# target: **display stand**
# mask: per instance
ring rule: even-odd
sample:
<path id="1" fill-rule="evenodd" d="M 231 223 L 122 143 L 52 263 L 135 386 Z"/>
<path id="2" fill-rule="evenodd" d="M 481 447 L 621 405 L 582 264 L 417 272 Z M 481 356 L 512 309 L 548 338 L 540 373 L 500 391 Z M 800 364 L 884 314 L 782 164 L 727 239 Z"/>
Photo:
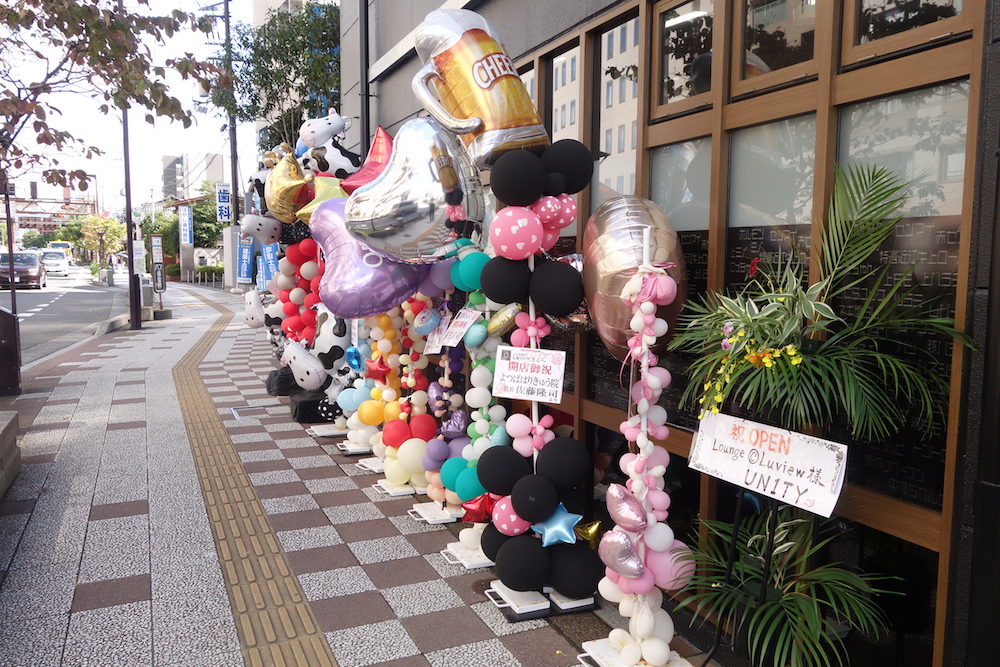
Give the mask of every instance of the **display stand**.
<path id="1" fill-rule="evenodd" d="M 485 591 L 486 596 L 501 612 L 508 621 L 513 623 L 528 620 L 534 620 L 559 615 L 590 611 L 599 607 L 595 597 L 591 597 L 578 600 L 573 600 L 560 595 L 550 589 L 546 589 L 547 595 L 536 591 L 521 592 L 510 589 L 499 580 L 493 580 Z"/>
<path id="2" fill-rule="evenodd" d="M 495 566 L 495 563 L 484 554 L 481 548 L 472 549 L 459 542 L 448 543 L 446 548 L 440 551 L 441 556 L 451 565 L 460 565 L 468 569 L 477 569 Z"/>
<path id="3" fill-rule="evenodd" d="M 436 525 L 450 523 L 457 521 L 461 517 L 457 517 L 445 507 L 436 502 L 431 501 L 422 503 L 415 503 L 407 513 L 411 518 L 418 522 L 426 523 L 430 525 Z"/>
<path id="4" fill-rule="evenodd" d="M 581 645 L 585 652 L 577 656 L 578 662 L 586 667 L 627 667 L 619 658 L 619 651 L 613 647 L 608 637 L 603 639 L 585 642 Z M 679 655 L 676 651 L 672 651 L 669 660 L 662 667 L 693 667 L 691 663 Z M 642 665 L 648 664 L 641 661 Z"/>
<path id="5" fill-rule="evenodd" d="M 413 487 L 408 484 L 400 485 L 395 484 L 386 479 L 380 479 L 373 484 L 373 488 L 378 492 L 382 494 L 394 497 L 403 497 L 409 495 L 413 495 L 417 492 Z"/>
<path id="6" fill-rule="evenodd" d="M 383 460 L 377 457 L 371 457 L 358 460 L 355 465 L 362 470 L 371 473 L 379 474 L 384 472 L 384 465 Z"/>

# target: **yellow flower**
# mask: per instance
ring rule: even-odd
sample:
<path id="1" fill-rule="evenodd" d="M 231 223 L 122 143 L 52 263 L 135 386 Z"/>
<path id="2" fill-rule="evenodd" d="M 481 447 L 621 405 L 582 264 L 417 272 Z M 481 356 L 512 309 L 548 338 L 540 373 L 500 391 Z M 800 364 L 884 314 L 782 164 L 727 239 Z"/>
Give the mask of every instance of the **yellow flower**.
<path id="1" fill-rule="evenodd" d="M 785 351 L 790 355 L 794 356 L 798 354 L 798 352 L 796 346 L 792 344 L 790 344 L 785 346 Z"/>
<path id="2" fill-rule="evenodd" d="M 799 365 L 802 361 L 802 357 L 796 356 L 791 359 L 791 363 L 794 365 Z"/>
<path id="3" fill-rule="evenodd" d="M 712 407 L 711 412 L 714 414 L 716 414 L 720 412 L 719 408 L 717 407 Z"/>
<path id="4" fill-rule="evenodd" d="M 746 333 L 744 330 L 741 330 L 737 332 L 737 336 L 740 337 L 744 337 Z"/>
<path id="5" fill-rule="evenodd" d="M 722 402 L 723 398 L 723 396 L 721 393 L 717 393 L 713 398 L 714 402 L 718 403 Z"/>

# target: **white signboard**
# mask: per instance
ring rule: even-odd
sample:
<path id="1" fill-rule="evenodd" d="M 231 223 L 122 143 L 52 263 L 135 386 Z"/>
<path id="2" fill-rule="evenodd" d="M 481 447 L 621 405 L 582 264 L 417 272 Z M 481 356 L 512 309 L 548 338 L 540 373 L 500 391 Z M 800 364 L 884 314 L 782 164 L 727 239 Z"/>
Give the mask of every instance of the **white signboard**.
<path id="1" fill-rule="evenodd" d="M 439 354 L 443 347 L 443 340 L 450 326 L 452 317 L 451 313 L 445 313 L 441 318 L 436 328 L 427 336 L 425 347 L 424 354 L 433 355 Z"/>
<path id="2" fill-rule="evenodd" d="M 793 506 L 827 517 L 832 514 L 843 485 L 847 456 L 847 446 L 815 437 L 717 413 L 706 413 L 702 419 L 692 447 L 689 462 L 691 468 Z"/>
<path id="3" fill-rule="evenodd" d="M 498 348 L 494 377 L 493 392 L 494 397 L 528 400 L 556 404 L 561 403 L 561 398 L 565 365 L 565 351 L 560 350 L 524 348 L 504 346 Z"/>
<path id="4" fill-rule="evenodd" d="M 192 207 L 188 205 L 178 206 L 179 239 L 181 244 L 193 244 L 193 214 Z"/>
<path id="5" fill-rule="evenodd" d="M 230 184 L 217 183 L 216 186 L 216 197 L 217 221 L 220 222 L 232 223 L 233 219 L 233 214 Z"/>
<path id="6" fill-rule="evenodd" d="M 465 334 L 468 330 L 481 316 L 481 312 L 467 308 L 463 308 L 457 314 L 449 326 L 441 342 L 442 347 L 455 347 L 461 343 Z"/>

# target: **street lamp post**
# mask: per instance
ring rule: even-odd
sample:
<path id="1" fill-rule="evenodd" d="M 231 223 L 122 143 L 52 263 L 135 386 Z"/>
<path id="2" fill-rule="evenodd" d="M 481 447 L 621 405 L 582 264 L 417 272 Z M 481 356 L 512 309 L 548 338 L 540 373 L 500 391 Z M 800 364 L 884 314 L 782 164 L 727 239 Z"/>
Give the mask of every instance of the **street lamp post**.
<path id="1" fill-rule="evenodd" d="M 125 210 L 127 237 L 127 257 L 129 288 L 130 320 L 130 329 L 135 330 L 141 329 L 141 311 L 139 277 L 135 271 L 134 262 L 134 245 L 135 227 L 132 215 L 128 118 L 127 110 L 123 108 L 122 115 L 124 164 L 125 204 Z M 123 12 L 123 0 L 118 0 L 118 10 Z"/>

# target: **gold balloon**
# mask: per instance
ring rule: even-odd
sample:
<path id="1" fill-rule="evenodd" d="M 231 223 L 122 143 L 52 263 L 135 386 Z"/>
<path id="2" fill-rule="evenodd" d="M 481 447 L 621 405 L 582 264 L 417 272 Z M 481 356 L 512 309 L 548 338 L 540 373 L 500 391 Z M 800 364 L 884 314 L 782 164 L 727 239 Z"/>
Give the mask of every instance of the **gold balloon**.
<path id="1" fill-rule="evenodd" d="M 514 328 L 516 315 L 521 311 L 520 305 L 516 303 L 506 304 L 492 316 L 487 324 L 487 332 L 489 336 L 502 336 L 510 331 Z"/>
<path id="2" fill-rule="evenodd" d="M 573 528 L 576 535 L 589 544 L 590 548 L 596 550 L 598 547 L 602 533 L 600 520 L 587 523 L 579 523 Z"/>
<path id="3" fill-rule="evenodd" d="M 285 223 L 292 223 L 296 220 L 295 211 L 301 207 L 297 200 L 301 190 L 306 184 L 313 180 L 313 174 L 306 175 L 289 148 L 289 152 L 284 155 L 278 163 L 269 173 L 265 182 L 264 195 L 269 214 Z"/>
<path id="4" fill-rule="evenodd" d="M 309 222 L 311 215 L 318 205 L 327 199 L 348 197 L 347 193 L 342 189 L 340 183 L 341 179 L 330 177 L 314 177 L 315 194 L 309 204 L 297 210 L 295 214 L 297 218 L 307 223 Z"/>
<path id="5" fill-rule="evenodd" d="M 666 320 L 672 332 L 676 318 L 684 304 L 687 290 L 683 252 L 677 235 L 666 215 L 650 200 L 633 196 L 620 196 L 608 200 L 598 208 L 587 222 L 583 238 L 584 260 L 583 274 L 585 294 L 592 324 L 606 347 L 616 359 L 623 362 L 629 351 L 627 341 L 633 335 L 630 326 L 633 310 L 621 300 L 620 294 L 626 282 L 634 275 L 643 261 L 643 230 L 650 229 L 650 262 L 654 265 L 675 264 L 665 270 L 678 284 L 677 298 L 672 304 L 657 307 L 656 315 Z M 658 340 L 652 351 L 660 355 L 670 337 L 669 333 Z"/>

